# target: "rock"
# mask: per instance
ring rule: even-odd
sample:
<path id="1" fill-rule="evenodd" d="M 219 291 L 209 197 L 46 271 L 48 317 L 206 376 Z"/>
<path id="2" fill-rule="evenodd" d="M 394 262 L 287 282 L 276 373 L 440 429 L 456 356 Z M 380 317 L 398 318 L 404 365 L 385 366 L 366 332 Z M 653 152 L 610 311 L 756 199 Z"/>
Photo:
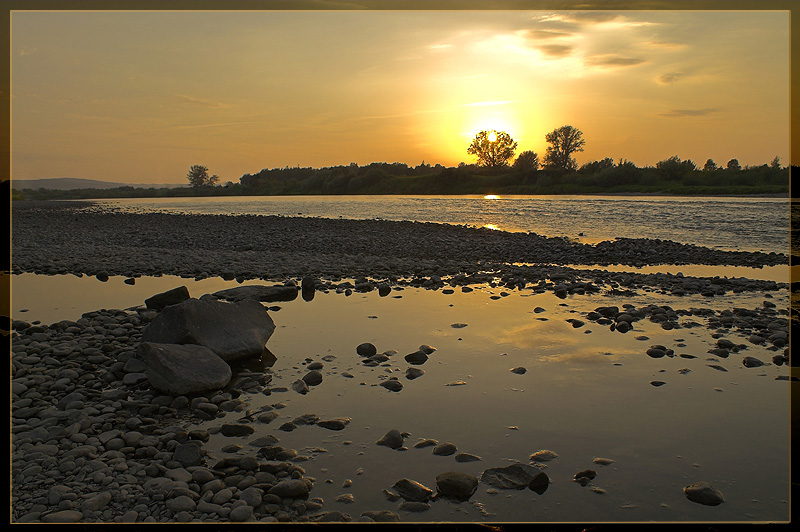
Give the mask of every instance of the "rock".
<path id="1" fill-rule="evenodd" d="M 406 378 L 410 380 L 416 379 L 424 374 L 424 371 L 418 368 L 408 368 L 406 371 Z"/>
<path id="2" fill-rule="evenodd" d="M 290 301 L 297 299 L 298 291 L 296 286 L 274 285 L 276 286 L 254 285 L 248 285 L 222 290 L 212 294 L 218 298 L 236 302 L 246 300 L 252 300 L 265 302 Z"/>
<path id="3" fill-rule="evenodd" d="M 394 512 L 387 510 L 383 510 L 381 511 L 365 511 L 360 515 L 368 517 L 373 521 L 378 522 L 399 522 L 400 520 L 399 516 Z"/>
<path id="4" fill-rule="evenodd" d="M 552 460 L 558 457 L 556 453 L 550 450 L 540 450 L 530 455 L 529 459 L 538 462 L 544 462 Z"/>
<path id="5" fill-rule="evenodd" d="M 667 352 L 663 349 L 655 347 L 650 347 L 652 348 L 647 349 L 646 354 L 652 358 L 661 358 L 665 356 Z"/>
<path id="6" fill-rule="evenodd" d="M 419 346 L 418 350 L 424 353 L 430 355 L 437 349 L 427 344 L 423 344 Z"/>
<path id="7" fill-rule="evenodd" d="M 359 356 L 366 357 L 371 357 L 377 354 L 377 349 L 373 344 L 369 343 L 363 343 L 357 346 L 356 351 Z"/>
<path id="8" fill-rule="evenodd" d="M 425 363 L 428 359 L 428 355 L 422 351 L 416 351 L 405 356 L 404 359 L 409 363 L 415 365 L 420 365 Z"/>
<path id="9" fill-rule="evenodd" d="M 528 488 L 540 495 L 544 493 L 548 489 L 550 482 L 550 480 L 547 474 L 543 472 L 537 472 L 528 484 Z"/>
<path id="10" fill-rule="evenodd" d="M 684 492 L 686 496 L 690 501 L 709 506 L 715 506 L 720 504 L 725 501 L 722 493 L 705 481 L 700 481 L 689 485 L 684 488 Z"/>
<path id="11" fill-rule="evenodd" d="M 306 375 L 301 378 L 308 386 L 314 386 L 318 385 L 322 382 L 323 378 L 321 372 L 317 370 L 310 370 Z"/>
<path id="12" fill-rule="evenodd" d="M 330 430 L 343 430 L 352 419 L 348 417 L 341 417 L 328 420 L 322 420 L 316 423 L 317 425 Z"/>
<path id="13" fill-rule="evenodd" d="M 83 515 L 80 511 L 74 510 L 63 510 L 43 515 L 40 518 L 43 523 L 74 523 L 83 519 Z"/>
<path id="14" fill-rule="evenodd" d="M 393 485 L 394 490 L 404 499 L 407 501 L 426 502 L 431 498 L 433 491 L 420 483 L 406 478 L 402 478 Z"/>
<path id="15" fill-rule="evenodd" d="M 297 379 L 291 383 L 291 388 L 298 393 L 305 395 L 310 391 L 307 384 L 303 379 Z"/>
<path id="16" fill-rule="evenodd" d="M 384 435 L 381 439 L 376 442 L 377 444 L 389 447 L 393 449 L 397 449 L 401 447 L 404 439 L 402 435 L 398 430 L 392 429 Z"/>
<path id="17" fill-rule="evenodd" d="M 614 461 L 613 459 L 598 457 L 594 459 L 593 458 L 593 463 L 595 463 L 601 465 L 609 465 L 615 462 Z"/>
<path id="18" fill-rule="evenodd" d="M 758 359 L 750 356 L 745 356 L 742 360 L 743 365 L 748 368 L 757 367 L 763 366 L 765 363 Z"/>
<path id="19" fill-rule="evenodd" d="M 308 479 L 287 479 L 286 480 L 282 480 L 268 490 L 268 494 L 276 495 L 283 498 L 302 498 L 307 497 L 313 485 Z"/>
<path id="20" fill-rule="evenodd" d="M 184 467 L 196 466 L 202 464 L 202 454 L 200 446 L 193 443 L 185 443 L 183 444 L 178 444 L 173 451 L 173 460 L 177 461 Z"/>
<path id="21" fill-rule="evenodd" d="M 575 474 L 573 480 L 579 483 L 583 486 L 587 485 L 588 483 L 596 477 L 596 472 L 593 470 L 584 470 Z"/>
<path id="22" fill-rule="evenodd" d="M 458 450 L 454 444 L 448 442 L 444 442 L 435 446 L 431 454 L 442 456 L 448 456 L 453 454 Z"/>
<path id="23" fill-rule="evenodd" d="M 197 394 L 219 389 L 227 385 L 232 375 L 230 366 L 209 348 L 201 345 L 183 345 L 155 343 L 143 341 L 139 346 L 138 355 L 146 364 L 146 375 L 151 385 L 161 392 L 173 395 Z"/>
<path id="24" fill-rule="evenodd" d="M 520 490 L 526 488 L 542 470 L 529 465 L 516 463 L 502 468 L 490 468 L 484 471 L 481 476 L 480 481 L 497 488 L 506 489 L 516 489 Z"/>
<path id="25" fill-rule="evenodd" d="M 189 299 L 181 303 L 167 307 L 147 325 L 142 334 L 142 342 L 203 345 L 213 351 L 226 362 L 251 357 L 260 357 L 266 353 L 265 344 L 275 329 L 275 325 L 263 305 L 254 300 L 244 300 L 237 303 L 229 303 L 222 301 Z"/>
<path id="26" fill-rule="evenodd" d="M 181 286 L 153 296 L 145 300 L 145 306 L 149 309 L 161 310 L 167 306 L 177 304 L 189 299 L 190 299 L 189 291 L 186 286 Z"/>
<path id="27" fill-rule="evenodd" d="M 392 378 L 387 380 L 380 383 L 381 386 L 391 391 L 395 392 L 399 392 L 403 387 L 403 383 L 396 379 Z"/>
<path id="28" fill-rule="evenodd" d="M 227 437 L 241 437 L 248 436 L 254 433 L 255 429 L 251 426 L 242 424 L 224 424 L 220 429 L 220 434 Z"/>
<path id="29" fill-rule="evenodd" d="M 167 501 L 166 505 L 169 510 L 173 512 L 192 511 L 196 509 L 196 504 L 193 499 L 189 496 L 185 495 L 180 495 Z"/>
<path id="30" fill-rule="evenodd" d="M 523 367 L 520 366 L 520 367 L 513 368 L 510 370 L 512 373 L 519 374 L 521 375 L 526 373 L 527 371 L 527 369 Z"/>
<path id="31" fill-rule="evenodd" d="M 443 497 L 460 501 L 466 501 L 473 495 L 477 488 L 478 484 L 478 479 L 473 475 L 461 472 L 445 472 L 436 476 L 436 480 L 437 492 Z"/>
<path id="32" fill-rule="evenodd" d="M 231 522 L 245 522 L 250 520 L 253 516 L 253 508 L 250 506 L 245 504 L 233 508 L 228 516 Z"/>
<path id="33" fill-rule="evenodd" d="M 430 506 L 427 502 L 413 501 L 405 501 L 400 505 L 399 509 L 405 511 L 413 512 L 417 513 L 429 510 Z"/>
<path id="34" fill-rule="evenodd" d="M 112 497 L 111 492 L 101 492 L 86 500 L 85 500 L 81 506 L 81 512 L 92 511 L 96 511 L 101 509 L 105 507 L 111 501 Z"/>
<path id="35" fill-rule="evenodd" d="M 466 462 L 479 461 L 482 459 L 478 456 L 470 453 L 463 452 L 456 454 L 455 459 L 458 462 L 462 463 Z"/>

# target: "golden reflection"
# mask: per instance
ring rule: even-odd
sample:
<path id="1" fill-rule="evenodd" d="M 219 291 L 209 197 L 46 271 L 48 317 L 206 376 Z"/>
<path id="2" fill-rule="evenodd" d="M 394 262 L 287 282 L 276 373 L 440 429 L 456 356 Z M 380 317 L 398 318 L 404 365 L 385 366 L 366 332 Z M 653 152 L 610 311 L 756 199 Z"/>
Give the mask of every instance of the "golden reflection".
<path id="1" fill-rule="evenodd" d="M 490 194 L 484 196 L 484 199 L 491 200 L 501 199 L 499 195 Z"/>
<path id="2" fill-rule="evenodd" d="M 483 227 L 488 229 L 495 230 L 500 230 L 499 226 L 498 226 L 495 224 L 484 224 Z"/>

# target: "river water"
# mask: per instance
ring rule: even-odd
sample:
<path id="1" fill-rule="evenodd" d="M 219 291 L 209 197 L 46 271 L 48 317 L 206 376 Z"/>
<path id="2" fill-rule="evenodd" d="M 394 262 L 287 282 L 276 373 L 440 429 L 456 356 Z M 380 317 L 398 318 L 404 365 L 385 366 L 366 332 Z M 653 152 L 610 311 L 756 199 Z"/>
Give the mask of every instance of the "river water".
<path id="1" fill-rule="evenodd" d="M 166 212 L 196 214 L 246 214 L 358 219 L 406 220 L 476 226 L 516 232 L 532 232 L 549 237 L 565 237 L 585 243 L 594 243 L 619 237 L 661 239 L 725 250 L 788 253 L 790 246 L 790 198 L 625 196 L 506 196 L 489 199 L 483 196 L 272 196 L 256 197 L 239 197 L 115 199 L 96 201 L 100 204 L 135 212 Z"/>
<path id="2" fill-rule="evenodd" d="M 620 299 L 604 293 L 558 299 L 553 294 L 516 290 L 499 298 L 500 289 L 483 286 L 468 294 L 416 289 L 395 290 L 392 295 L 319 293 L 310 301 L 297 298 L 270 312 L 277 329 L 266 345 L 277 361 L 262 370 L 272 373 L 275 392 L 244 395 L 252 411 L 281 402 L 280 419 L 258 425 L 250 440 L 270 434 L 308 458 L 301 466 L 317 480 L 310 496 L 324 499 L 324 511 L 337 510 L 358 517 L 363 510 L 395 510 L 405 522 L 752 522 L 787 521 L 790 516 L 791 397 L 790 368 L 769 363 L 776 349 L 747 343 L 747 332 L 732 328 L 723 335 L 746 348 L 743 353 L 768 363 L 760 368 L 744 368 L 741 353 L 721 360 L 708 353 L 717 341 L 701 316 L 682 317 L 680 329 L 666 330 L 646 319 L 636 323 L 634 330 L 624 335 L 586 320 L 587 313 L 602 305 L 667 305 L 674 309 L 709 308 L 717 312 L 734 308 L 757 309 L 769 301 L 787 316 L 790 291 L 748 292 L 715 297 L 677 296 L 646 291 Z M 789 199 L 737 198 L 587 197 L 515 197 L 487 200 L 481 197 L 298 197 L 110 200 L 97 203 L 133 211 L 400 219 L 484 226 L 592 241 L 621 237 L 659 238 L 729 250 L 790 252 Z M 103 283 L 93 277 L 13 275 L 13 318 L 50 323 L 101 308 L 134 308 L 151 295 L 185 284 L 193 298 L 241 284 L 216 278 L 142 277 L 130 286 L 117 276 Z M 435 502 L 422 514 L 400 510 L 400 501 L 386 501 L 382 491 L 405 477 L 435 489 L 435 475 L 451 470 L 480 475 L 485 469 L 529 462 L 529 455 L 544 448 L 559 454 L 545 469 L 553 482 L 542 496 L 530 490 L 494 490 L 482 482 L 468 503 Z M 340 433 L 309 425 L 287 433 L 277 427 L 303 414 L 353 419 Z M 725 503 L 711 508 L 686 500 L 682 487 L 697 481 L 708 481 L 725 495 Z M 480 459 L 463 463 L 412 445 L 422 437 L 450 443 Z M 310 361 L 324 361 L 323 382 L 305 396 L 294 392 L 290 383 L 304 375 Z M 425 343 L 437 347 L 418 379 L 407 380 L 405 356 Z M 379 351 L 397 351 L 387 363 L 367 368 L 354 350 L 362 341 L 374 343 Z M 240 455 L 252 455 L 257 449 L 216 433 L 205 446 L 213 461 L 223 458 L 226 444 L 241 443 Z M 406 452 L 395 451 L 374 443 L 392 428 L 409 434 Z M 784 271 L 743 268 L 736 275 L 787 281 Z M 576 471 L 595 468 L 597 478 L 586 488 L 571 480 Z M 653 359 L 644 353 L 654 343 L 674 349 L 676 356 Z M 242 416 L 238 411 L 202 424 L 211 431 Z M 378 384 L 395 375 L 405 387 L 392 393 Z M 682 265 L 684 275 L 707 273 L 700 266 Z M 597 456 L 614 460 L 608 467 L 593 463 Z M 355 502 L 336 501 L 342 494 L 352 494 Z M 588 322 L 577 329 L 569 320 L 576 318 Z M 509 370 L 520 366 L 528 369 L 522 376 Z"/>

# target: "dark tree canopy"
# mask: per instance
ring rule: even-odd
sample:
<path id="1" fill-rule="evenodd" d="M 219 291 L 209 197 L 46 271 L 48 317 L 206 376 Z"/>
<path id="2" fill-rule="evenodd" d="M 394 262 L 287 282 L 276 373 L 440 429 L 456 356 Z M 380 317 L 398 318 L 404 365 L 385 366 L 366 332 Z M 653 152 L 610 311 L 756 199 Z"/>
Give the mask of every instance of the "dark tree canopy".
<path id="1" fill-rule="evenodd" d="M 537 153 L 529 150 L 527 150 L 520 153 L 513 164 L 513 169 L 520 171 L 535 171 L 539 169 L 539 161 Z"/>
<path id="2" fill-rule="evenodd" d="M 218 182 L 219 178 L 216 174 L 209 176 L 207 167 L 202 165 L 192 165 L 187 175 L 187 178 L 191 187 L 212 186 Z"/>
<path id="3" fill-rule="evenodd" d="M 585 141 L 582 137 L 582 132 L 570 125 L 566 125 L 552 131 L 546 135 L 546 141 L 551 144 L 547 149 L 543 162 L 545 166 L 551 168 L 571 171 L 577 169 L 577 163 L 572 156 L 573 153 L 584 150 Z"/>
<path id="4" fill-rule="evenodd" d="M 517 144 L 507 132 L 498 132 L 493 130 L 487 131 L 484 130 L 478 133 L 468 148 L 467 153 L 477 156 L 478 161 L 478 165 L 489 168 L 495 168 L 507 166 L 510 159 L 513 157 Z"/>

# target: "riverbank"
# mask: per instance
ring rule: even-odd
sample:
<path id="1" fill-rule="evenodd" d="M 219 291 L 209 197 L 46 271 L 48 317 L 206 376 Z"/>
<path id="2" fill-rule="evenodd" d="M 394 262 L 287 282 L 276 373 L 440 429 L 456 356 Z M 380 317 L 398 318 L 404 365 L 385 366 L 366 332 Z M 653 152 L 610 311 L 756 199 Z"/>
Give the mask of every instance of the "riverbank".
<path id="1" fill-rule="evenodd" d="M 144 308 L 102 309 L 50 325 L 15 322 L 12 343 L 12 519 L 25 522 L 438 521 L 491 521 L 653 520 L 664 513 L 631 514 L 635 501 L 657 484 L 656 497 L 637 502 L 656 512 L 682 504 L 678 519 L 713 520 L 702 505 L 686 501 L 682 489 L 689 481 L 724 478 L 729 521 L 764 510 L 748 502 L 754 492 L 775 503 L 760 520 L 782 519 L 785 464 L 781 450 L 748 465 L 734 458 L 768 443 L 757 439 L 781 430 L 782 380 L 788 380 L 788 284 L 767 280 L 578 270 L 561 266 L 619 260 L 640 264 L 786 264 L 789 257 L 759 253 L 730 253 L 660 241 L 617 241 L 595 247 L 544 237 L 446 225 L 255 216 L 198 216 L 77 212 L 80 206 L 44 203 L 13 212 L 13 271 L 126 278 L 134 285 L 139 277 L 173 275 L 191 278 L 255 279 L 297 287 L 295 302 L 266 302 L 279 327 L 267 345 L 279 362 L 257 361 L 236 369 L 236 379 L 226 389 L 193 397 L 163 395 L 151 388 L 136 353 L 143 329 L 156 313 Z M 512 461 L 544 468 L 530 453 L 547 448 L 558 453 L 546 470 L 554 484 L 528 514 L 530 491 L 495 485 L 480 473 Z M 438 491 L 432 472 L 460 472 L 481 480 L 481 488 L 468 503 L 454 503 L 397 489 L 406 477 Z M 699 448 L 682 442 L 681 464 L 665 462 L 646 449 L 669 442 L 661 427 L 671 411 L 670 424 L 700 441 Z M 408 373 L 401 357 L 424 343 L 437 347 L 423 372 Z M 291 387 L 315 370 L 325 381 L 304 395 Z M 583 491 L 571 478 L 586 467 L 595 468 L 599 479 Z M 605 432 L 607 411 L 638 430 Z M 732 414 L 736 435 L 706 427 Z M 368 341 L 378 346 L 376 357 L 363 358 L 355 348 Z M 457 443 L 459 454 L 439 454 L 425 446 Z M 377 444 L 395 430 L 402 453 Z M 592 371 L 569 371 L 574 362 L 585 360 Z M 708 468 L 696 474 L 694 461 Z"/>

